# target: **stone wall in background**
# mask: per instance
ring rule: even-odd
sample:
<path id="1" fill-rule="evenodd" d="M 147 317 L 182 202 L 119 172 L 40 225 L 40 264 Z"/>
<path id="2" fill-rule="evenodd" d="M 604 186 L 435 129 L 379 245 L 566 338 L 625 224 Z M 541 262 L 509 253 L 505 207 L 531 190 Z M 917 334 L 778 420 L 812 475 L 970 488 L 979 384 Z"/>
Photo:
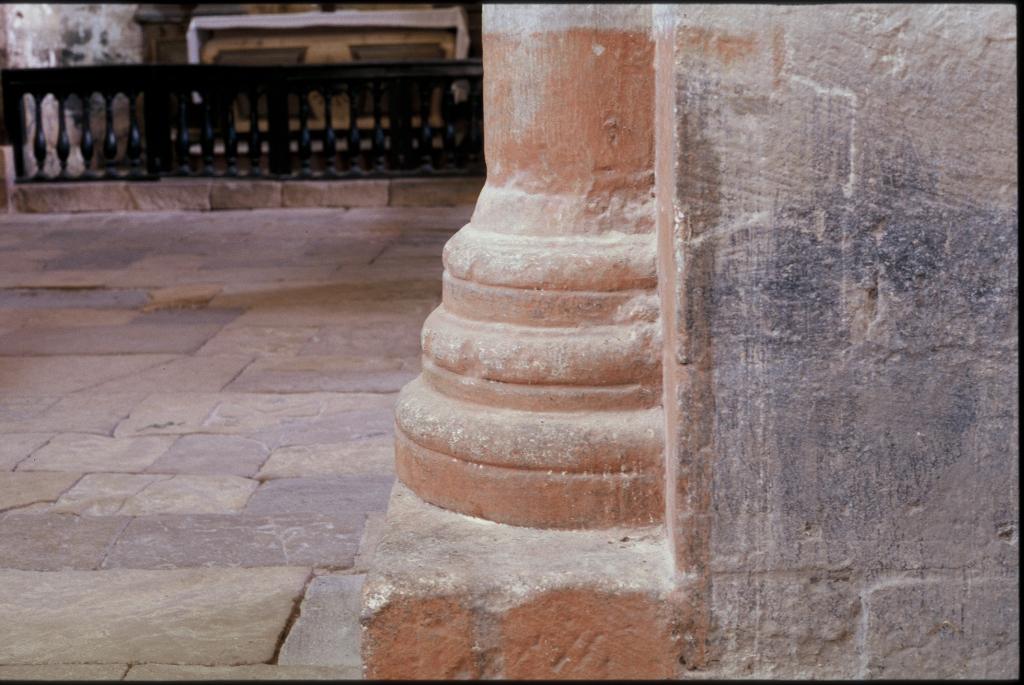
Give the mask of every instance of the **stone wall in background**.
<path id="1" fill-rule="evenodd" d="M 0 6 L 3 16 L 3 27 L 6 46 L 6 66 L 12 68 L 137 63 L 142 59 L 142 31 L 133 18 L 137 4 L 41 4 L 13 3 Z"/>
<path id="2" fill-rule="evenodd" d="M 1013 677 L 1018 674 L 1018 452 L 1016 32 L 1013 6 L 661 6 L 653 9 L 658 35 L 659 198 L 666 271 L 676 282 L 668 298 L 674 371 L 667 379 L 676 395 L 673 527 L 680 565 L 710 613 L 705 624 L 708 652 L 698 676 L 823 677 Z"/>

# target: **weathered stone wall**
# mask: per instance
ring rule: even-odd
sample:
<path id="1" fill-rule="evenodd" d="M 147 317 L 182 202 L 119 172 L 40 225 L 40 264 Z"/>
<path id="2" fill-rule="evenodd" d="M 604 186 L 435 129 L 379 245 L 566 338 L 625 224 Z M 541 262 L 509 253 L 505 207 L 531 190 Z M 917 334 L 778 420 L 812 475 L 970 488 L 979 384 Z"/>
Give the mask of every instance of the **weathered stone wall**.
<path id="1" fill-rule="evenodd" d="M 6 46 L 6 66 L 13 68 L 131 63 L 141 62 L 142 54 L 142 29 L 133 19 L 137 4 L 49 4 L 12 3 L 1 6 Z"/>
<path id="2" fill-rule="evenodd" d="M 670 424 L 670 529 L 695 611 L 687 630 L 692 642 L 707 636 L 707 653 L 697 654 L 695 676 L 938 677 L 1012 677 L 1018 674 L 1017 127 L 1015 9 L 1011 6 L 846 6 L 657 6 L 658 197 L 664 315 L 668 318 Z"/>

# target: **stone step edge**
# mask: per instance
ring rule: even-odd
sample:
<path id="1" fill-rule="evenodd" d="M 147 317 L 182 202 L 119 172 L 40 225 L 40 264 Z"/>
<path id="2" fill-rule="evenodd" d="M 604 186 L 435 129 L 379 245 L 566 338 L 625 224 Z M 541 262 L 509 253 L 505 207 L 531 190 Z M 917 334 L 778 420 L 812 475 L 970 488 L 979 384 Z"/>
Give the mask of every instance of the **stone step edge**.
<path id="1" fill-rule="evenodd" d="M 0 212 L 27 213 L 78 213 L 124 211 L 209 211 L 284 208 L 418 207 L 474 205 L 484 182 L 484 176 L 465 177 L 331 180 L 186 179 L 166 178 L 155 181 L 103 181 L 47 182 L 12 184 L 7 179 L 6 206 L 0 206 Z"/>

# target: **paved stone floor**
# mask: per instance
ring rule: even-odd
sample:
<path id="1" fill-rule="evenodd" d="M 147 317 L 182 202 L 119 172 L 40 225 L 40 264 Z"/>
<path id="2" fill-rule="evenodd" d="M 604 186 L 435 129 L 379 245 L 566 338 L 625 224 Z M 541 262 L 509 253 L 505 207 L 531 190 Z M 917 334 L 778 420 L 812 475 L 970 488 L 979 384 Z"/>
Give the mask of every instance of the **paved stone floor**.
<path id="1" fill-rule="evenodd" d="M 358 593 L 393 481 L 392 408 L 398 389 L 418 373 L 419 329 L 439 300 L 442 244 L 468 219 L 472 208 L 383 208 L 346 210 L 293 209 L 230 212 L 0 216 L 0 678 L 146 679 L 358 677 Z"/>

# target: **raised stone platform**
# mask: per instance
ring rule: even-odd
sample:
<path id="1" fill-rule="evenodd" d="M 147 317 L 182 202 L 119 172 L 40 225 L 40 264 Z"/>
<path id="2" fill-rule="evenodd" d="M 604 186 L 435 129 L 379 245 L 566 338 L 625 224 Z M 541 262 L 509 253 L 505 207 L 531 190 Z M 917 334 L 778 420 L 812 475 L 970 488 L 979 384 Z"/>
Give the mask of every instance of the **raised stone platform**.
<path id="1" fill-rule="evenodd" d="M 425 503 L 401 483 L 395 484 L 373 566 L 364 588 L 362 622 L 365 677 L 373 679 L 410 678 L 525 678 L 673 678 L 681 668 L 679 656 L 685 636 L 678 626 L 680 609 L 674 599 L 671 555 L 661 526 L 582 531 L 544 530 L 500 524 L 447 511 Z"/>
<path id="2" fill-rule="evenodd" d="M 202 211 L 312 207 L 335 208 L 369 207 L 454 206 L 474 204 L 483 184 L 483 177 L 438 177 L 429 178 L 366 179 L 321 181 L 315 180 L 284 181 L 261 179 L 166 178 L 156 181 L 110 181 L 51 183 L 47 182 L 18 184 L 9 189 L 9 211 L 24 213 L 63 213 L 129 211 Z"/>

